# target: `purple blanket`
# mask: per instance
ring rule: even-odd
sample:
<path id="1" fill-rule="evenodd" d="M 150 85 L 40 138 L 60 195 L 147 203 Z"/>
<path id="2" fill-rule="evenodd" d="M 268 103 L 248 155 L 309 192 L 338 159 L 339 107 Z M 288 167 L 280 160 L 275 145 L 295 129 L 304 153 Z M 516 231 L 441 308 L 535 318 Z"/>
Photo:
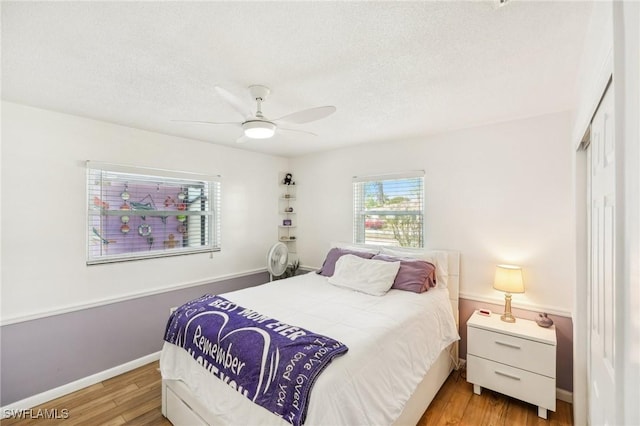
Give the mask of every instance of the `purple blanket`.
<path id="1" fill-rule="evenodd" d="M 298 327 L 285 324 L 254 311 L 242 307 L 220 296 L 206 295 L 182 305 L 172 314 L 166 327 L 165 340 L 183 348 L 202 366 L 236 391 L 292 424 L 298 426 L 304 422 L 311 389 L 316 378 L 335 357 L 345 353 L 348 349 L 343 343 Z"/>

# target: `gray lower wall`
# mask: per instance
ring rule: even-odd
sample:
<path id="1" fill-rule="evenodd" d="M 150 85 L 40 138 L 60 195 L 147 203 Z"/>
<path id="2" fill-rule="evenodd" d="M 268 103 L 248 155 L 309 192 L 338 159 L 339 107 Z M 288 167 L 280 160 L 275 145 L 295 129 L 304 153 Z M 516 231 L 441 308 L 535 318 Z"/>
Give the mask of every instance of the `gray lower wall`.
<path id="1" fill-rule="evenodd" d="M 553 320 L 556 329 L 557 345 L 556 378 L 556 385 L 558 388 L 572 392 L 573 390 L 573 340 L 572 333 L 573 327 L 571 318 L 554 315 L 547 315 Z M 466 360 L 467 346 L 467 332 L 466 325 L 467 321 L 476 309 L 485 308 L 489 309 L 495 313 L 500 313 L 504 311 L 504 305 L 493 304 L 460 298 L 459 302 L 460 322 L 460 357 Z M 515 317 L 520 318 L 534 320 L 540 312 L 513 308 L 512 310 Z"/>
<path id="2" fill-rule="evenodd" d="M 267 272 L 144 297 L 73 312 L 4 326 L 0 330 L 0 406 L 4 406 L 140 358 L 160 350 L 169 309 L 207 293 L 222 293 L 261 284 L 268 281 Z M 550 315 L 556 326 L 558 343 L 557 352 L 557 387 L 571 392 L 573 388 L 573 365 L 572 322 L 570 318 Z M 466 359 L 466 322 L 475 309 L 484 307 L 501 313 L 503 305 L 491 304 L 460 298 L 460 356 Z M 537 312 L 515 309 L 514 314 L 519 318 L 535 319 Z"/>
<path id="3" fill-rule="evenodd" d="M 54 316 L 2 326 L 0 330 L 0 406 L 4 406 L 140 358 L 161 350 L 164 331 L 171 307 L 180 305 L 206 293 L 218 294 L 264 283 L 269 279 L 265 272 L 194 287 L 167 292 Z"/>

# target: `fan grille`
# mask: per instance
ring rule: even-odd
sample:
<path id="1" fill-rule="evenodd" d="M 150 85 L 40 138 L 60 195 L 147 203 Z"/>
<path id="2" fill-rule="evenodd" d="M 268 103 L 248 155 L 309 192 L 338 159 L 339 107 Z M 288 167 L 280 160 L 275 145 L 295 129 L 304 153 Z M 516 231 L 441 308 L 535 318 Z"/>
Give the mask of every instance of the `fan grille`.
<path id="1" fill-rule="evenodd" d="M 275 243 L 270 249 L 267 255 L 267 268 L 270 274 L 274 276 L 280 276 L 285 272 L 288 265 L 288 249 L 286 245 L 282 243 Z"/>

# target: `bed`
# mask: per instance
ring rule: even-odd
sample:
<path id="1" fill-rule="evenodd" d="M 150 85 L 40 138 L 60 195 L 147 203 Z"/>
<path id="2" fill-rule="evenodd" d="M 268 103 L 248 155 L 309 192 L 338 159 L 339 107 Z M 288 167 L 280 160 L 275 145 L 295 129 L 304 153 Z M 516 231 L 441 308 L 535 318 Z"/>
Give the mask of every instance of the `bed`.
<path id="1" fill-rule="evenodd" d="M 438 286 L 420 294 L 392 289 L 383 296 L 373 296 L 330 284 L 326 276 L 310 273 L 224 294 L 227 299 L 290 324 L 295 324 L 344 342 L 349 348 L 347 353 L 334 359 L 317 379 L 310 395 L 305 425 L 321 425 L 388 424 L 403 425 L 416 424 L 457 362 L 459 262 L 459 253 L 451 251 L 430 251 L 420 253 L 429 256 L 437 266 Z M 165 342 L 161 353 L 162 393 L 162 413 L 175 425 L 286 425 L 291 424 L 250 401 L 204 369 L 181 347 Z"/>

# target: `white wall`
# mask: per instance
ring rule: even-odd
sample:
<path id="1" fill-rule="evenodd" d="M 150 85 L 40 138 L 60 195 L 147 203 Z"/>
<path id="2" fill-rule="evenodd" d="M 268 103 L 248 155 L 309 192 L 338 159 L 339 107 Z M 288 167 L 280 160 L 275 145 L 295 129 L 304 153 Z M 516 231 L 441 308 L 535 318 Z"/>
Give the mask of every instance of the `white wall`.
<path id="1" fill-rule="evenodd" d="M 495 264 L 507 262 L 523 265 L 527 292 L 523 295 L 514 295 L 514 306 L 535 307 L 563 313 L 571 312 L 575 272 L 573 268 L 574 256 L 571 157 L 571 118 L 569 113 L 560 113 L 528 119 L 451 132 L 425 138 L 419 141 L 399 141 L 348 148 L 293 159 L 292 166 L 298 187 L 298 248 L 302 265 L 316 266 L 320 265 L 331 241 L 352 241 L 352 176 L 411 170 L 425 170 L 426 216 L 426 243 L 427 247 L 460 250 L 462 255 L 461 296 L 473 298 L 490 298 L 501 304 L 504 296 L 491 288 Z"/>
<path id="2" fill-rule="evenodd" d="M 209 144 L 204 142 L 169 136 L 11 103 L 2 102 L 2 226 L 2 298 L 1 312 L 3 324 L 26 317 L 85 305 L 190 283 L 205 282 L 221 277 L 264 268 L 264 256 L 269 247 L 277 238 L 277 221 L 278 173 L 288 168 L 288 159 Z M 192 255 L 105 265 L 85 266 L 86 197 L 84 160 L 90 160 L 222 175 L 222 252 Z"/>
<path id="3" fill-rule="evenodd" d="M 586 129 L 590 122 L 611 74 L 613 59 L 613 43 L 612 6 L 610 1 L 599 1 L 594 3 L 586 34 L 579 68 L 576 77 L 576 89 L 578 101 L 574 113 L 572 139 L 575 147 L 579 143 Z"/>

